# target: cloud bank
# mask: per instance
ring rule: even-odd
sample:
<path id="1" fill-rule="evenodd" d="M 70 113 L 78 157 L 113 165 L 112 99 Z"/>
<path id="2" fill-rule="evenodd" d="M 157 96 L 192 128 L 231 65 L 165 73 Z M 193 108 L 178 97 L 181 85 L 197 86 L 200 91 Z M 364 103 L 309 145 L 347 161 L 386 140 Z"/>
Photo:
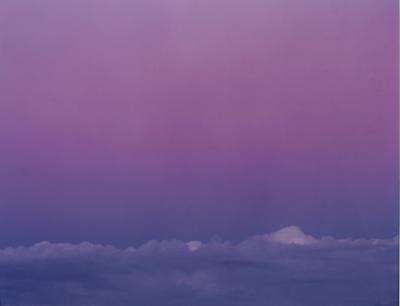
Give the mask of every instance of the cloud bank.
<path id="1" fill-rule="evenodd" d="M 171 240 L 167 241 L 149 241 L 141 246 L 120 249 L 113 246 L 88 243 L 75 244 L 42 242 L 29 247 L 12 247 L 0 250 L 0 291 L 3 305 L 82 305 L 197 306 L 240 306 L 311 306 L 315 305 L 338 306 L 397 305 L 397 237 L 392 239 L 336 239 L 328 236 L 320 239 L 305 234 L 297 227 L 291 226 L 270 234 L 258 235 L 236 244 L 226 241 L 212 240 L 208 242 Z"/>

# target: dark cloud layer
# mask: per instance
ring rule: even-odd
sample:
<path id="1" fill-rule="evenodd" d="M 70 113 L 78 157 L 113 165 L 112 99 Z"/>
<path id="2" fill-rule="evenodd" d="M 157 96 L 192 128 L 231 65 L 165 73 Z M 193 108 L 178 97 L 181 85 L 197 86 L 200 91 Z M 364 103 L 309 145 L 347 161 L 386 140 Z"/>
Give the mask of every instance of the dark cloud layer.
<path id="1" fill-rule="evenodd" d="M 136 248 L 119 249 L 112 246 L 99 245 L 88 243 L 74 244 L 41 242 L 30 247 L 7 248 L 0 250 L 0 289 L 3 305 L 31 306 L 36 305 L 82 305 L 195 306 L 356 306 L 397 306 L 397 238 L 384 240 L 379 239 L 371 240 L 336 239 L 328 237 L 319 239 L 306 235 L 298 227 L 289 227 L 274 233 L 252 237 L 238 244 L 216 240 L 205 243 L 197 241 L 150 241 Z"/>

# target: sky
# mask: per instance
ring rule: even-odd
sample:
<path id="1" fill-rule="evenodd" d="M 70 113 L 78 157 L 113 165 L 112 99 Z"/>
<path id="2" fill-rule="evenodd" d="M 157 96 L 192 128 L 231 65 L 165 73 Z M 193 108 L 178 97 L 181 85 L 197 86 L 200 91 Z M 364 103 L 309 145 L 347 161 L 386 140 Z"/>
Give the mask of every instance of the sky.
<path id="1" fill-rule="evenodd" d="M 123 248 L 152 240 L 208 240 L 217 237 L 237 243 L 253 236 L 294 225 L 316 236 L 390 239 L 397 234 L 398 192 L 398 115 L 397 2 L 393 0 L 249 0 L 169 0 L 56 0 L 1 0 L 0 6 L 0 247 L 30 245 L 46 240 L 55 243 L 101 243 Z"/>
<path id="2" fill-rule="evenodd" d="M 398 196 L 399 192 L 398 133 L 398 2 L 392 0 L 0 0 L 0 305 L 5 306 L 108 306 L 244 306 L 398 306 Z"/>

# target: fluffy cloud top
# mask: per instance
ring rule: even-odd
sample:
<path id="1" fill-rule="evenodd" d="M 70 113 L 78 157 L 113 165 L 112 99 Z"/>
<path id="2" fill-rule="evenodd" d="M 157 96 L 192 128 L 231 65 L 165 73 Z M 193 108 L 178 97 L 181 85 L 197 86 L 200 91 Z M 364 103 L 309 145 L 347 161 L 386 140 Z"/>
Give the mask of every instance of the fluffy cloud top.
<path id="1" fill-rule="evenodd" d="M 370 240 L 336 239 L 329 237 L 319 239 L 305 234 L 297 227 L 289 227 L 270 234 L 255 236 L 237 244 L 218 241 L 203 242 L 197 241 L 150 241 L 136 248 L 119 249 L 115 247 L 88 243 L 75 244 L 42 242 L 29 247 L 7 248 L 0 250 L 0 289 L 3 305 L 117 305 L 132 305 L 149 306 L 156 305 L 185 306 L 190 305 L 225 306 L 262 306 L 311 306 L 315 305 L 340 306 L 397 305 L 397 238 L 384 240 Z"/>
<path id="2" fill-rule="evenodd" d="M 272 241 L 277 241 L 275 242 L 286 244 L 301 244 L 299 245 L 311 244 L 317 242 L 317 241 L 314 237 L 307 235 L 304 234 L 301 229 L 295 226 L 292 226 L 285 228 L 271 234 L 269 237 Z"/>

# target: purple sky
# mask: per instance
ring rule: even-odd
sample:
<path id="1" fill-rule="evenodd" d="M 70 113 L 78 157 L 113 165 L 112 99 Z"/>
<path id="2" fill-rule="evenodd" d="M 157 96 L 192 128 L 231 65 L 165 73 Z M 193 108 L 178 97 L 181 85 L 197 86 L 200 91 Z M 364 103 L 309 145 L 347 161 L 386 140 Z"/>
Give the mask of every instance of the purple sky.
<path id="1" fill-rule="evenodd" d="M 397 160 L 397 67 L 397 1 L 391 0 L 169 0 L 35 0 L 1 0 L 0 5 L 0 234 L 0 245 L 28 244 L 43 240 L 74 242 L 85 240 L 123 245 L 156 239 L 207 239 L 215 235 L 237 241 L 252 235 L 294 224 L 317 235 L 365 237 L 393 237 L 397 230 L 398 165 Z"/>

